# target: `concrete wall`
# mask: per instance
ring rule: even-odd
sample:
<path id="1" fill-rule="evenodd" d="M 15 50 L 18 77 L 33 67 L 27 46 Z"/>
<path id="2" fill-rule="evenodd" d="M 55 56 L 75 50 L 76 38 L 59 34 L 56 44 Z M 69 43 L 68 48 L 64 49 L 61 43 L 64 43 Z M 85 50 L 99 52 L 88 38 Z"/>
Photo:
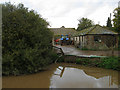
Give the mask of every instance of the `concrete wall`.
<path id="1" fill-rule="evenodd" d="M 76 59 L 88 59 L 93 61 L 94 60 L 100 60 L 100 57 L 83 57 L 71 55 L 64 55 L 64 62 L 65 62 L 69 63 L 67 62 L 72 63 L 76 63 Z"/>

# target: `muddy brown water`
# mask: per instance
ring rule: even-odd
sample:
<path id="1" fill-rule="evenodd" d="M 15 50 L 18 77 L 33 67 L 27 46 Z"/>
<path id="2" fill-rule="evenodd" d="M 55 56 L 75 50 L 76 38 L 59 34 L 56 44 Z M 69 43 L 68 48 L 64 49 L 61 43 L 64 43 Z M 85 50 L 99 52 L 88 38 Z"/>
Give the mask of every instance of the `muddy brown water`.
<path id="1" fill-rule="evenodd" d="M 48 70 L 47 71 L 43 71 L 38 73 L 27 75 L 17 76 L 13 76 L 3 77 L 2 80 L 2 87 L 5 88 L 118 88 L 118 73 L 120 73 L 120 72 L 113 70 L 99 68 L 93 67 L 89 67 L 73 64 L 64 63 L 60 63 L 58 64 L 54 64 L 50 65 Z"/>

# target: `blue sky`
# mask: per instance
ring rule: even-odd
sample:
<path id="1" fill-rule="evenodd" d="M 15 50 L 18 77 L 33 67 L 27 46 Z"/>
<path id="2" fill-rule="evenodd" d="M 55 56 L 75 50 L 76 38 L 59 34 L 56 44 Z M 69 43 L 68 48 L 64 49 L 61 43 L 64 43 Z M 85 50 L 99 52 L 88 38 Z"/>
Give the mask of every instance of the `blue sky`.
<path id="1" fill-rule="evenodd" d="M 98 24 L 98 21 L 100 25 L 106 25 L 107 18 L 111 15 L 109 14 L 112 13 L 112 19 L 113 17 L 113 11 L 118 5 L 119 0 L 0 0 L 0 3 L 9 2 L 9 1 L 13 4 L 23 3 L 26 6 L 24 7 L 28 7 L 30 10 L 33 9 L 36 11 L 44 18 L 49 22 L 51 27 L 58 28 L 62 26 L 68 27 L 77 28 L 78 23 L 78 19 L 82 18 L 83 17 L 88 18 L 94 21 L 95 24 Z"/>

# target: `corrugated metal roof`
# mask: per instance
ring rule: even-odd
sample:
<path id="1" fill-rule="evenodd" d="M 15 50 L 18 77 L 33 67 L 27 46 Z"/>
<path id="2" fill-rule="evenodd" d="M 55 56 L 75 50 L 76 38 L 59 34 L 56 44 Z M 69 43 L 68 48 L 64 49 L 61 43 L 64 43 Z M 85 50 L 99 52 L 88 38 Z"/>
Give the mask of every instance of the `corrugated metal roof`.
<path id="1" fill-rule="evenodd" d="M 86 29 L 79 31 L 78 31 L 74 34 L 72 35 L 75 36 L 81 35 L 92 34 L 119 34 L 115 32 L 108 29 L 104 28 L 103 27 L 99 25 L 95 25 L 95 26 L 90 27 Z"/>

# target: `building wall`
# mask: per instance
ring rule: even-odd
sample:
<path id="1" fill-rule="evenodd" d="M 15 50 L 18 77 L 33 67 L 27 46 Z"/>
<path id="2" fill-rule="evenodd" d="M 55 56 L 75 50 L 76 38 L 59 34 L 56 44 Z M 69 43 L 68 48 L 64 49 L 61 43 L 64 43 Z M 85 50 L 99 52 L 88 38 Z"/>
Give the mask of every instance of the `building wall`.
<path id="1" fill-rule="evenodd" d="M 91 49 L 96 50 L 108 50 L 111 48 L 108 48 L 107 44 L 108 46 L 110 42 L 111 43 L 112 38 L 113 39 L 113 43 L 116 45 L 112 48 L 117 48 L 118 46 L 118 36 L 115 35 L 111 37 L 111 35 L 86 35 L 84 36 L 74 37 L 74 42 L 76 47 L 83 48 Z M 98 37 L 97 38 L 97 39 L 94 38 Z"/>
<path id="2" fill-rule="evenodd" d="M 74 45 L 77 47 L 79 44 L 79 39 L 80 41 L 79 36 L 75 36 L 77 37 L 74 37 Z"/>
<path id="3" fill-rule="evenodd" d="M 86 43 L 85 48 L 92 49 L 104 49 L 102 48 L 107 49 L 109 49 L 105 46 L 107 45 L 105 45 L 101 42 L 97 41 L 94 40 L 94 35 L 87 35 L 86 38 L 87 39 Z"/>
<path id="4" fill-rule="evenodd" d="M 86 42 L 85 36 L 78 36 L 74 37 L 74 45 L 77 47 L 81 48 L 85 46 Z"/>
<path id="5" fill-rule="evenodd" d="M 88 48 L 88 49 L 96 49 L 96 50 L 107 50 L 110 49 L 110 48 L 109 49 L 107 45 L 109 45 L 109 43 L 112 43 L 112 40 L 111 39 L 113 38 L 114 41 L 113 42 L 115 45 L 113 48 L 117 48 L 118 47 L 118 39 L 117 36 L 111 37 L 111 35 L 88 35 L 86 37 L 87 40 L 85 45 L 86 48 Z M 95 37 L 98 36 L 101 38 L 98 41 L 95 41 Z M 115 37 L 116 39 L 114 40 Z M 116 41 L 115 41 L 116 40 Z"/>

